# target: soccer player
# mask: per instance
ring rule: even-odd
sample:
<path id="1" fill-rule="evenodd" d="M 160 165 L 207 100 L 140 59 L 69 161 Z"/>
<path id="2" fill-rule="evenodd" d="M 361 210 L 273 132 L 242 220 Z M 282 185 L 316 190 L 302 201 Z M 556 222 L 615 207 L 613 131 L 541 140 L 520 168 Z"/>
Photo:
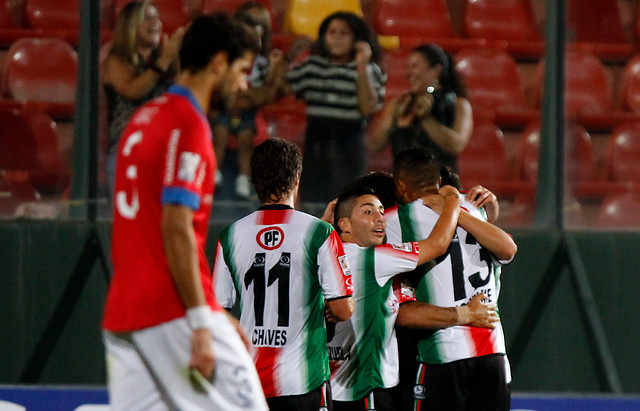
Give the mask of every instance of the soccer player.
<path id="1" fill-rule="evenodd" d="M 216 165 L 209 126 L 205 114 L 211 104 L 227 105 L 235 94 L 247 87 L 246 77 L 257 48 L 255 40 L 245 27 L 222 14 L 197 17 L 186 32 L 179 52 L 181 71 L 168 92 L 144 105 L 133 116 L 123 135 L 117 161 L 112 245 L 114 273 L 107 298 L 103 323 L 110 397 L 112 410 L 212 410 L 266 410 L 267 406 L 251 358 L 230 317 L 216 302 L 204 249 L 211 207 Z"/>
<path id="2" fill-rule="evenodd" d="M 497 323 L 494 329 L 483 329 L 466 326 L 458 326 L 435 331 L 418 342 L 418 375 L 414 389 L 415 409 L 471 409 L 508 410 L 510 403 L 508 383 L 510 376 L 501 324 Z M 512 237 L 496 226 L 486 221 L 486 214 L 468 201 L 463 201 L 455 236 L 446 253 L 436 259 L 437 265 L 426 274 L 418 277 L 416 291 L 417 301 L 448 307 L 460 307 L 468 303 L 472 297 L 481 293 L 486 296 L 486 302 L 496 306 L 500 289 L 500 265 L 510 262 L 518 250 Z M 394 163 L 394 177 L 396 193 L 401 204 L 396 208 L 388 209 L 385 215 L 389 242 L 410 241 L 426 236 L 437 227 L 438 214 L 444 212 L 442 205 L 432 201 L 431 208 L 425 207 L 421 197 L 439 192 L 440 169 L 430 152 L 424 149 L 410 149 L 397 154 Z"/>
<path id="3" fill-rule="evenodd" d="M 356 309 L 350 320 L 336 324 L 335 334 L 327 344 L 332 360 L 332 390 L 335 410 L 395 410 L 390 389 L 398 384 L 398 354 L 394 331 L 394 325 L 402 304 L 412 299 L 411 294 L 394 277 L 399 273 L 410 271 L 445 252 L 454 233 L 460 210 L 458 191 L 452 187 L 442 187 L 441 193 L 444 206 L 440 219 L 429 237 L 421 241 L 392 244 L 383 244 L 385 236 L 385 223 L 383 206 L 370 188 L 355 186 L 341 194 L 335 206 L 335 225 L 344 244 L 344 248 L 351 265 Z M 491 327 L 495 316 L 491 308 L 480 303 L 479 297 L 466 307 L 444 308 L 416 304 L 406 318 L 406 325 L 420 327 L 444 327 L 452 325 L 472 323 L 479 326 Z"/>
<path id="4" fill-rule="evenodd" d="M 248 331 L 254 348 L 254 359 L 269 406 L 272 410 L 313 411 L 331 409 L 328 381 L 330 377 L 327 349 L 327 333 L 324 321 L 324 303 L 338 321 L 350 318 L 354 309 L 349 268 L 340 239 L 331 225 L 317 218 L 294 209 L 302 167 L 302 158 L 299 148 L 294 144 L 281 139 L 269 139 L 256 147 L 251 159 L 251 179 L 262 206 L 258 210 L 227 227 L 219 236 L 214 266 L 214 272 L 216 295 L 224 307 L 231 308 L 239 297 L 241 308 L 240 322 Z"/>

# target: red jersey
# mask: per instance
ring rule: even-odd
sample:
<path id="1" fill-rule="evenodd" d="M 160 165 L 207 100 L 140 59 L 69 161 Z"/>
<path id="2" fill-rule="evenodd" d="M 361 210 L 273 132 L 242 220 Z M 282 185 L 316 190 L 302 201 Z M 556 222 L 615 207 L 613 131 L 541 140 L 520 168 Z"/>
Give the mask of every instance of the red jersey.
<path id="1" fill-rule="evenodd" d="M 161 229 L 162 207 L 166 204 L 175 204 L 191 208 L 193 212 L 193 225 L 197 243 L 201 280 L 207 301 L 213 310 L 220 310 L 213 293 L 211 275 L 204 249 L 212 203 L 216 165 L 209 124 L 201 108 L 188 89 L 174 85 L 163 95 L 149 102 L 137 110 L 123 134 L 119 145 L 115 180 L 114 213 L 112 239 L 112 252 L 114 272 L 107 298 L 103 327 L 111 331 L 131 331 L 149 327 L 184 316 L 186 310 L 171 275 L 164 247 Z"/>

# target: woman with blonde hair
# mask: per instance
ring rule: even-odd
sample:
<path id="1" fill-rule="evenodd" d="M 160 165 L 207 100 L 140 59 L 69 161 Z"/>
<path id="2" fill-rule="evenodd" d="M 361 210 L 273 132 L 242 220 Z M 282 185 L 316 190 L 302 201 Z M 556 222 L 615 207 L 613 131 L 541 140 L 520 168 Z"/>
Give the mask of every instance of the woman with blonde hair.
<path id="1" fill-rule="evenodd" d="M 161 22 L 157 6 L 151 0 L 131 1 L 122 9 L 115 22 L 113 38 L 108 54 L 102 66 L 102 82 L 107 104 L 108 142 L 107 176 L 109 185 L 108 192 L 110 198 L 112 194 L 117 145 L 123 131 L 134 111 L 141 105 L 164 92 L 173 81 L 178 67 L 178 53 L 184 29 L 180 28 L 171 35 L 163 34 Z"/>

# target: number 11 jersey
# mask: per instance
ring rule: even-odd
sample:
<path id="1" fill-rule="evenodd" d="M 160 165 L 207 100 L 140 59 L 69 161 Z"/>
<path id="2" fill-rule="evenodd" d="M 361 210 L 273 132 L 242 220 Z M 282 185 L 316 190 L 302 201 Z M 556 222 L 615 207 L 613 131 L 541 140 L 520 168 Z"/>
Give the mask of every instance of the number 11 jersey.
<path id="1" fill-rule="evenodd" d="M 317 388 L 330 377 L 324 316 L 324 301 L 352 295 L 351 277 L 341 241 L 331 225 L 315 217 L 283 205 L 270 205 L 263 207 L 226 228 L 219 236 L 213 272 L 215 292 L 222 307 L 231 308 L 239 296 L 240 320 L 255 348 L 253 355 L 266 397 L 305 394 Z"/>

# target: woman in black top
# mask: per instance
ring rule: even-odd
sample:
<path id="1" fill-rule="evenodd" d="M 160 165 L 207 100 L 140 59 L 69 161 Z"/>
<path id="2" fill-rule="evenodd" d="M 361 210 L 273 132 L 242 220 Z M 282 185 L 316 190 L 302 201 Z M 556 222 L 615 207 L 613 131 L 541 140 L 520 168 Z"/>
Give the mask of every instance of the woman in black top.
<path id="1" fill-rule="evenodd" d="M 466 145 L 471 135 L 473 126 L 472 111 L 459 75 L 455 70 L 454 63 L 447 54 L 436 44 L 427 44 L 416 47 L 408 57 L 407 72 L 409 83 L 409 92 L 389 100 L 372 128 L 369 143 L 374 150 L 381 150 L 386 144 L 391 143 L 394 155 L 405 149 L 415 147 L 424 147 L 433 151 L 440 162 L 457 171 L 457 157 Z"/>

